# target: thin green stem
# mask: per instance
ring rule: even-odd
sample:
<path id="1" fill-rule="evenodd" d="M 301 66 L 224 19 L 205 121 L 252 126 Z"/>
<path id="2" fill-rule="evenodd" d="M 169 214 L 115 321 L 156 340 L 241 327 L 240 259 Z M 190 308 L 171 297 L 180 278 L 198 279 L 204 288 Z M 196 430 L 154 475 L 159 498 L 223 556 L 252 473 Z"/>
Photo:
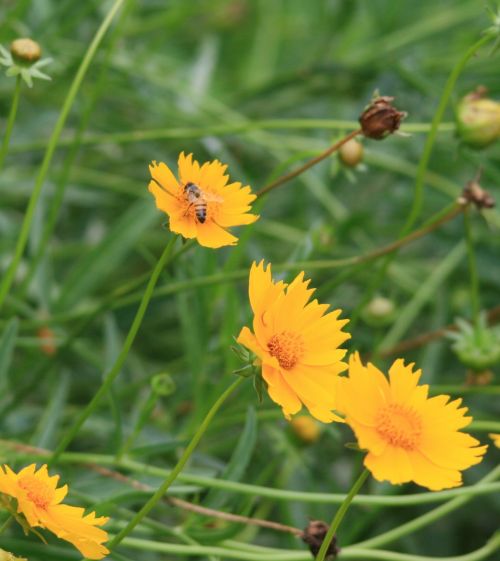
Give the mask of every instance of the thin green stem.
<path id="1" fill-rule="evenodd" d="M 448 78 L 432 121 L 430 130 L 427 136 L 422 155 L 416 173 L 414 197 L 410 212 L 400 232 L 400 237 L 404 237 L 412 228 L 420 216 L 423 206 L 424 188 L 428 165 L 440 125 L 457 80 L 470 58 L 484 45 L 493 39 L 495 35 L 491 33 L 487 33 L 464 53 L 462 57 L 456 64 Z M 360 316 L 361 311 L 374 295 L 386 278 L 387 270 L 398 253 L 393 253 L 384 260 L 379 270 L 365 291 L 356 309 L 355 313 L 351 314 L 350 323 L 350 330 L 354 329 Z"/>
<path id="2" fill-rule="evenodd" d="M 75 437 L 86 420 L 98 406 L 101 400 L 108 392 L 113 382 L 120 372 L 125 361 L 139 329 L 147 309 L 155 287 L 159 277 L 163 269 L 168 262 L 177 237 L 176 235 L 172 235 L 152 273 L 133 321 L 122 348 L 113 366 L 105 375 L 101 386 L 87 406 L 80 415 L 72 427 L 61 440 L 51 458 L 51 462 L 55 462 Z"/>
<path id="3" fill-rule="evenodd" d="M 147 515 L 162 498 L 172 484 L 180 473 L 207 429 L 212 419 L 225 401 L 244 380 L 244 378 L 240 377 L 230 385 L 216 401 L 207 414 L 176 465 L 158 489 L 134 517 L 130 521 L 125 528 L 118 533 L 109 544 L 109 549 L 116 547 Z"/>
<path id="4" fill-rule="evenodd" d="M 340 131 L 358 128 L 359 123 L 355 121 L 320 119 L 273 119 L 271 120 L 256 120 L 251 122 L 207 125 L 206 127 L 194 128 L 187 127 L 183 128 L 168 128 L 144 130 L 138 130 L 100 134 L 86 134 L 81 141 L 81 145 L 118 144 L 136 143 L 144 141 L 174 139 L 194 139 L 207 136 L 221 136 L 240 133 L 249 133 L 260 130 L 329 130 Z M 15 153 L 42 149 L 47 145 L 46 141 L 35 141 L 17 144 L 11 148 Z M 431 124 L 427 123 L 408 123 L 401 126 L 401 131 L 416 134 L 429 132 Z M 439 133 L 449 133 L 455 131 L 455 123 L 442 123 L 439 127 Z M 74 141 L 70 138 L 62 138 L 58 144 L 58 148 L 69 147 Z"/>
<path id="5" fill-rule="evenodd" d="M 5 133 L 0 151 L 0 171 L 2 170 L 4 161 L 9 147 L 11 135 L 16 117 L 19 103 L 22 82 L 21 75 L 18 75 L 16 81 L 11 107 L 8 118 Z"/>
<path id="6" fill-rule="evenodd" d="M 75 77 L 66 96 L 60 113 L 51 136 L 32 191 L 16 246 L 13 259 L 3 277 L 0 287 L 0 310 L 8 294 L 27 243 L 36 208 L 51 162 L 68 115 L 88 69 L 93 58 L 102 40 L 114 17 L 124 0 L 115 0 L 111 8 L 96 33 L 86 52 Z"/>
<path id="7" fill-rule="evenodd" d="M 424 527 L 436 521 L 470 501 L 475 496 L 471 495 L 466 495 L 457 497 L 438 507 L 393 529 L 386 532 L 375 537 L 356 544 L 356 547 L 371 548 L 376 548 L 396 540 L 406 535 L 411 534 Z M 500 466 L 498 466 L 484 477 L 481 480 L 477 485 L 481 485 L 492 482 L 500 477 Z"/>
<path id="8" fill-rule="evenodd" d="M 470 214 L 469 208 L 464 213 L 464 221 L 465 235 L 467 250 L 470 279 L 470 294 L 473 320 L 475 325 L 478 325 L 481 309 L 479 280 L 475 255 Z"/>
<path id="9" fill-rule="evenodd" d="M 3 522 L 0 526 L 0 536 L 5 531 L 14 519 L 14 518 L 10 513 L 8 516 Z"/>
<path id="10" fill-rule="evenodd" d="M 348 134 L 340 140 L 336 142 L 317 156 L 311 159 L 297 169 L 282 176 L 259 190 L 256 194 L 258 199 L 259 198 L 281 185 L 298 176 L 308 169 L 325 159 L 342 147 L 346 143 L 357 136 L 362 133 L 361 129 L 356 129 Z"/>
<path id="11" fill-rule="evenodd" d="M 330 545 L 352 501 L 368 477 L 370 472 L 365 468 L 354 484 L 337 511 L 332 521 L 318 553 L 316 557 L 316 561 L 324 561 L 326 555 Z"/>
<path id="12" fill-rule="evenodd" d="M 402 230 L 401 235 L 405 235 L 413 226 L 419 218 L 423 205 L 424 184 L 428 166 L 440 124 L 456 83 L 465 66 L 472 56 L 484 45 L 495 38 L 496 34 L 487 33 L 467 50 L 456 64 L 448 78 L 441 96 L 439 104 L 432 121 L 430 130 L 426 139 L 421 159 L 420 159 L 417 171 L 413 204 L 410 213 Z"/>

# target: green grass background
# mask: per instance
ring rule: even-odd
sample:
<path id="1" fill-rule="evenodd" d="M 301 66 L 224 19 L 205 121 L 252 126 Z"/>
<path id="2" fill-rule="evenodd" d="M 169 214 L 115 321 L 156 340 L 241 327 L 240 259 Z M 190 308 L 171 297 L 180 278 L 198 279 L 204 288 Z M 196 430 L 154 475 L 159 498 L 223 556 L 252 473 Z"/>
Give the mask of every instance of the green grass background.
<path id="1" fill-rule="evenodd" d="M 240 231 L 240 245 L 215 251 L 193 246 L 165 270 L 129 358 L 109 397 L 85 425 L 71 449 L 113 456 L 128 436 L 149 394 L 152 375 L 168 371 L 175 383 L 175 392 L 160 400 L 131 451 L 133 459 L 156 466 L 171 467 L 181 449 L 240 364 L 229 348 L 241 327 L 250 321 L 246 273 L 252 261 L 264 258 L 275 265 L 364 254 L 397 238 L 412 205 L 416 169 L 428 128 L 450 69 L 490 23 L 481 2 L 469 1 L 214 0 L 210 1 L 149 0 L 127 3 L 97 53 L 70 114 L 38 206 L 27 253 L 0 323 L 3 344 L 18 328 L 10 367 L 1 369 L 0 437 L 53 449 L 76 414 L 91 398 L 122 345 L 149 274 L 169 235 L 147 189 L 149 162 L 154 159 L 175 167 L 179 151 L 191 152 L 201 161 L 217 158 L 228 164 L 231 177 L 259 189 L 272 178 L 318 152 L 352 128 L 375 89 L 396 97 L 396 106 L 410 113 L 405 123 L 412 136 L 365 142 L 367 169 L 346 173 L 333 157 L 273 193 L 259 204 L 261 221 Z M 32 36 L 55 61 L 45 69 L 53 79 L 23 90 L 9 155 L 0 178 L 0 266 L 8 265 L 43 151 L 80 60 L 110 4 L 95 0 L 3 0 L 0 10 L 0 42 L 6 47 L 16 36 Z M 358 472 L 360 457 L 343 446 L 353 438 L 346 428 L 325 426 L 320 440 L 311 445 L 300 444 L 268 396 L 259 406 L 250 382 L 224 406 L 190 463 L 189 472 L 283 489 L 327 493 L 346 492 Z M 470 315 L 468 272 L 461 217 L 399 252 L 377 293 L 393 300 L 398 310 L 393 324 L 374 328 L 360 320 L 354 324 L 349 348 L 369 352 L 380 343 L 384 347 Z M 498 196 L 500 152 L 498 143 L 479 153 L 461 146 L 453 134 L 453 110 L 449 106 L 432 155 L 421 222 L 453 201 L 481 165 L 483 186 Z M 498 524 L 498 496 L 485 495 L 429 527 L 390 545 L 394 550 L 437 556 L 464 553 L 482 546 Z M 258 516 L 301 527 L 311 518 L 330 519 L 335 507 L 211 490 L 178 482 L 171 492 L 222 510 Z M 283 548 L 303 549 L 294 537 L 228 524 L 208 525 L 205 519 L 165 507 L 157 510 L 157 518 L 204 544 L 231 538 Z M 379 261 L 352 270 L 304 268 L 322 300 L 352 316 L 380 266 Z M 488 211 L 485 218 L 474 212 L 473 225 L 483 308 L 497 306 L 500 283 L 499 211 Z M 352 507 L 342 527 L 339 541 L 345 546 L 387 530 L 432 508 L 425 506 L 398 508 Z M 52 468 L 93 504 L 114 515 L 112 503 L 131 508 L 145 500 L 83 468 L 59 465 Z M 423 381 L 461 389 L 466 371 L 451 352 L 448 340 L 442 339 L 404 356 L 424 369 Z M 469 62 L 454 91 L 453 103 L 481 83 L 489 88 L 492 97 L 500 98 L 499 58 L 488 46 Z M 56 193 L 64 194 L 55 229 L 31 284 L 22 292 L 22 278 L 37 250 Z M 498 421 L 498 395 L 488 390 L 467 393 L 466 403 L 477 420 Z M 86 321 L 84 328 L 52 359 L 41 353 L 36 329 L 49 323 L 61 343 Z M 465 483 L 474 483 L 498 461 L 498 451 L 490 450 L 485 461 L 465 474 Z M 0 77 L 0 112 L 7 116 L 15 80 Z M 370 482 L 364 493 L 395 494 L 418 491 L 411 484 L 398 489 Z M 26 463 L 5 446 L 0 459 L 18 467 Z M 135 550 L 130 558 L 146 560 L 175 558 Z M 47 559 L 42 547 L 28 545 L 30 559 Z M 76 558 L 58 543 L 60 559 Z M 158 486 L 159 480 L 143 475 L 142 479 Z"/>

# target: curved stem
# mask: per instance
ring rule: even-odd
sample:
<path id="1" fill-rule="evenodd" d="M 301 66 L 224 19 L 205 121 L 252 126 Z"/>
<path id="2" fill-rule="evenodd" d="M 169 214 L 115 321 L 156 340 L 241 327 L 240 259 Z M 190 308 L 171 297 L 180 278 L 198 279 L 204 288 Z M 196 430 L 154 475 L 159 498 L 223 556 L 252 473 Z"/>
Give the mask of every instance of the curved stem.
<path id="1" fill-rule="evenodd" d="M 103 382 L 99 389 L 92 399 L 80 415 L 74 424 L 62 439 L 54 452 L 50 461 L 52 463 L 58 459 L 61 454 L 68 446 L 79 431 L 81 427 L 99 404 L 104 395 L 108 392 L 113 382 L 120 372 L 134 341 L 143 319 L 158 279 L 171 254 L 177 236 L 173 235 L 166 246 L 152 273 L 147 286 L 143 294 L 142 299 L 131 326 L 123 346 L 113 366 L 104 377 Z"/>
<path id="2" fill-rule="evenodd" d="M 474 243 L 472 233 L 471 221 L 469 209 L 464 212 L 464 225 L 468 259 L 470 278 L 470 294 L 472 310 L 472 314 L 474 325 L 478 325 L 481 308 L 480 301 L 480 293 L 478 273 L 474 249 Z"/>
<path id="3" fill-rule="evenodd" d="M 115 0 L 111 8 L 102 23 L 88 48 L 67 94 L 57 121 L 51 136 L 32 191 L 16 246 L 13 259 L 3 277 L 0 287 L 0 310 L 3 304 L 12 284 L 20 261 L 26 246 L 36 207 L 57 145 L 68 115 L 90 64 L 102 40 L 114 17 L 124 0 Z"/>
<path id="4" fill-rule="evenodd" d="M 472 499 L 474 495 L 466 495 L 455 498 L 448 502 L 422 515 L 380 535 L 356 544 L 356 547 L 373 548 L 392 542 L 404 536 L 412 533 L 432 523 L 462 506 Z M 478 482 L 481 484 L 492 482 L 500 477 L 500 466 L 498 466 Z"/>
<path id="5" fill-rule="evenodd" d="M 13 127 L 17 113 L 19 103 L 22 79 L 21 80 L 21 75 L 17 75 L 16 82 L 12 103 L 7 122 L 5 133 L 0 151 L 0 171 L 2 170 L 4 161 L 9 147 L 11 135 Z"/>
<path id="6" fill-rule="evenodd" d="M 428 165 L 440 124 L 452 93 L 458 78 L 469 60 L 481 47 L 493 39 L 495 35 L 491 33 L 487 33 L 467 50 L 456 64 L 448 78 L 441 96 L 439 104 L 432 121 L 430 131 L 426 139 L 423 152 L 418 166 L 415 185 L 414 199 L 410 213 L 402 230 L 401 236 L 405 234 L 413 227 L 419 216 L 423 206 L 423 194 L 425 178 Z"/>
<path id="7" fill-rule="evenodd" d="M 166 492 L 182 470 L 188 460 L 208 427 L 212 419 L 225 401 L 245 379 L 240 376 L 218 399 L 211 408 L 200 425 L 175 467 L 166 478 L 162 484 L 152 496 L 127 525 L 111 541 L 108 546 L 110 550 L 119 544 L 143 519 L 163 497 Z"/>
<path id="8" fill-rule="evenodd" d="M 337 511 L 332 521 L 318 553 L 316 557 L 316 561 L 324 561 L 326 555 L 330 545 L 352 501 L 368 477 L 370 472 L 365 468 L 354 484 Z"/>
<path id="9" fill-rule="evenodd" d="M 353 131 L 318 155 L 307 162 L 299 168 L 280 177 L 271 183 L 261 189 L 256 194 L 258 199 L 261 197 L 282 184 L 296 177 L 323 160 L 329 156 L 350 140 L 362 133 L 361 128 Z"/>

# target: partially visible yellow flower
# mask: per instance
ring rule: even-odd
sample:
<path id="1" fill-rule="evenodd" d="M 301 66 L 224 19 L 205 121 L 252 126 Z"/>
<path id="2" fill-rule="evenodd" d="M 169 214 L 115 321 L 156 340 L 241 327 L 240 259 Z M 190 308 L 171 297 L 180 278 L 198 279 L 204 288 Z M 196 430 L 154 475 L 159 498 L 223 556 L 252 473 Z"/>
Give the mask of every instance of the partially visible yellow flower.
<path id="1" fill-rule="evenodd" d="M 350 356 L 348 377 L 340 380 L 338 386 L 338 409 L 345 414 L 345 420 L 355 432 L 360 448 L 368 450 L 364 464 L 378 481 L 387 480 L 394 485 L 412 481 L 433 491 L 462 485 L 462 471 L 480 462 L 488 446 L 479 446 L 477 439 L 459 430 L 470 424 L 472 418 L 465 416 L 468 408 L 460 407 L 462 399 L 450 400 L 449 396 L 441 395 L 428 398 L 428 385 L 417 385 L 422 371 L 412 371 L 413 364 L 405 365 L 402 359 L 395 360 L 389 371 L 389 380 L 372 364 L 363 365 L 357 352 Z"/>
<path id="2" fill-rule="evenodd" d="M 149 167 L 152 178 L 148 187 L 150 192 L 154 195 L 157 207 L 168 215 L 170 230 L 180 234 L 186 238 L 196 238 L 200 245 L 213 248 L 236 244 L 238 239 L 227 231 L 229 227 L 254 223 L 260 217 L 247 212 L 252 209 L 250 205 L 257 195 L 252 194 L 249 186 L 242 187 L 240 182 L 228 183 L 230 177 L 225 173 L 227 166 L 216 160 L 201 165 L 190 154 L 186 157 L 183 151 L 178 158 L 179 178 L 178 180 L 165 163 L 153 161 Z"/>
<path id="3" fill-rule="evenodd" d="M 321 434 L 321 429 L 319 423 L 314 419 L 306 415 L 299 415 L 291 418 L 290 424 L 293 431 L 298 438 L 304 442 L 309 444 L 317 441 Z"/>
<path id="4" fill-rule="evenodd" d="M 497 448 L 500 448 L 500 434 L 494 433 L 489 433 L 489 437 L 493 440 L 494 444 Z"/>
<path id="5" fill-rule="evenodd" d="M 280 405 L 286 418 L 298 412 L 304 404 L 311 414 L 324 423 L 341 419 L 331 411 L 336 408 L 335 385 L 338 374 L 348 367 L 342 360 L 347 351 L 338 347 L 351 336 L 340 329 L 349 321 L 338 319 L 341 309 L 326 313 L 329 306 L 315 300 L 308 302 L 315 289 L 308 289 L 309 280 L 305 281 L 303 271 L 288 285 L 281 281 L 274 283 L 271 276 L 271 264 L 265 268 L 262 260 L 259 266 L 254 262 L 251 268 L 249 280 L 249 297 L 254 316 L 252 333 L 248 327 L 242 328 L 237 341 L 255 353 L 262 363 L 262 375 L 267 385 L 270 398 Z"/>
<path id="6" fill-rule="evenodd" d="M 0 561 L 29 561 L 25 558 L 19 558 L 14 556 L 13 554 L 2 549 L 0 549 Z"/>
<path id="7" fill-rule="evenodd" d="M 0 470 L 0 492 L 16 499 L 18 512 L 22 513 L 31 527 L 37 527 L 46 528 L 60 538 L 72 543 L 84 557 L 91 559 L 102 559 L 109 551 L 103 544 L 108 538 L 107 532 L 97 527 L 103 525 L 108 521 L 108 517 L 96 517 L 94 511 L 84 516 L 84 509 L 77 507 L 61 504 L 68 491 L 67 485 L 57 488 L 59 476 L 49 477 L 46 464 L 37 471 L 34 463 L 22 469 L 17 475 L 7 466 Z"/>

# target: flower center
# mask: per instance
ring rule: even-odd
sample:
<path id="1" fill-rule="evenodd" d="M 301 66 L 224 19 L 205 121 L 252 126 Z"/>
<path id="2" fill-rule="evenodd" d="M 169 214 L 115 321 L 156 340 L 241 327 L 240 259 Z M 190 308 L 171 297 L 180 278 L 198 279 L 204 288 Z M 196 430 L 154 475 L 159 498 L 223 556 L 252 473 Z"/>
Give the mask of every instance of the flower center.
<path id="1" fill-rule="evenodd" d="M 32 475 L 25 475 L 18 480 L 19 486 L 26 491 L 28 498 L 38 507 L 42 509 L 47 509 L 53 498 L 54 494 L 53 489 L 44 482 Z"/>
<path id="2" fill-rule="evenodd" d="M 303 340 L 300 334 L 287 331 L 284 331 L 275 335 L 274 334 L 267 344 L 270 354 L 277 359 L 282 368 L 288 370 L 292 369 L 297 363 L 303 354 L 304 350 Z"/>
<path id="3" fill-rule="evenodd" d="M 391 445 L 408 450 L 413 450 L 418 446 L 422 432 L 422 422 L 418 413 L 410 407 L 398 404 L 388 404 L 378 411 L 376 422 L 376 430 L 379 435 Z"/>

